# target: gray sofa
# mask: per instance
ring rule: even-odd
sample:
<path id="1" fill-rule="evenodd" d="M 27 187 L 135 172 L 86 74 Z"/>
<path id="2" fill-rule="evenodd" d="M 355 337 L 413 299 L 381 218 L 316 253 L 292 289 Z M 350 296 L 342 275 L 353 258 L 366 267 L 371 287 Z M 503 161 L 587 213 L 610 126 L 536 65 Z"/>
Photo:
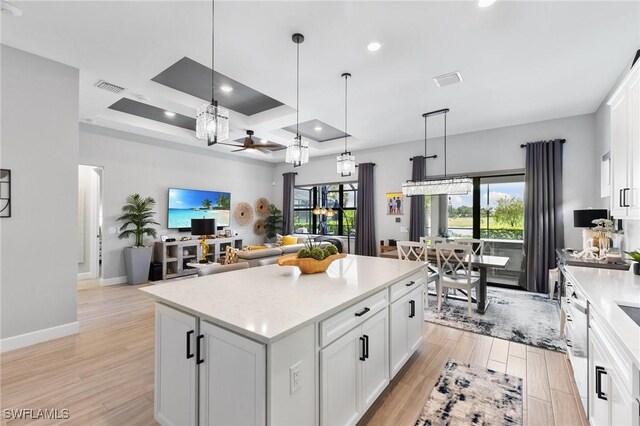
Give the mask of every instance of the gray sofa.
<path id="1" fill-rule="evenodd" d="M 239 262 L 247 262 L 250 267 L 260 266 L 259 263 L 260 260 L 275 258 L 288 254 L 295 253 L 305 246 L 302 244 L 295 244 L 293 245 L 285 245 L 276 247 L 246 251 L 238 251 L 237 256 Z M 331 243 L 327 242 L 321 242 L 317 245 L 321 247 L 325 247 Z"/>

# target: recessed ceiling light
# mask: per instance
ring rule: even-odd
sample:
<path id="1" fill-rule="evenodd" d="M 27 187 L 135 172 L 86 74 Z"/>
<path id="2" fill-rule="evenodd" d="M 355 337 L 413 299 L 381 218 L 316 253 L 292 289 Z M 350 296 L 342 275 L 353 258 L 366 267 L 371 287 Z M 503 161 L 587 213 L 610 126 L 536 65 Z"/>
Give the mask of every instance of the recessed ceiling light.
<path id="1" fill-rule="evenodd" d="M 314 127 L 314 130 L 317 131 L 321 131 L 322 129 L 322 127 L 321 126 L 318 126 Z"/>
<path id="2" fill-rule="evenodd" d="M 259 141 L 263 144 L 269 143 L 268 142 L 268 140 L 264 139 L 262 139 Z"/>
<path id="3" fill-rule="evenodd" d="M 445 86 L 459 83 L 463 81 L 460 72 L 454 72 L 446 74 L 440 76 L 434 77 L 434 81 L 438 87 L 443 87 Z"/>
<path id="4" fill-rule="evenodd" d="M 175 117 L 176 113 L 174 112 L 168 111 L 164 111 L 164 114 L 169 117 Z"/>
<path id="5" fill-rule="evenodd" d="M 484 8 L 488 7 L 492 5 L 497 1 L 495 0 L 478 0 L 478 7 L 483 8 Z"/>
<path id="6" fill-rule="evenodd" d="M 141 94 L 134 94 L 134 96 L 137 100 L 142 101 L 149 101 L 149 99 L 145 96 Z"/>
<path id="7" fill-rule="evenodd" d="M 373 41 L 368 44 L 367 48 L 370 52 L 374 52 L 378 51 L 381 47 L 382 46 L 380 42 L 374 41 Z"/>
<path id="8" fill-rule="evenodd" d="M 220 85 L 220 90 L 224 92 L 229 92 L 233 91 L 233 87 L 232 87 L 228 85 L 222 85 L 221 87 Z"/>
<path id="9" fill-rule="evenodd" d="M 22 11 L 17 7 L 8 1 L 2 0 L 1 3 L 1 10 L 2 14 L 18 17 L 22 16 Z"/>

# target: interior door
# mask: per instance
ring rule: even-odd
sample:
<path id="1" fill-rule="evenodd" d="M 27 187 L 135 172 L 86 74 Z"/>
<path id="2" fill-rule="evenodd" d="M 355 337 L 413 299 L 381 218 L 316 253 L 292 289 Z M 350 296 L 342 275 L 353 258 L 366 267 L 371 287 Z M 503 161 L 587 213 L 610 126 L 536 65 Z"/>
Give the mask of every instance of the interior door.
<path id="1" fill-rule="evenodd" d="M 363 402 L 364 406 L 362 412 L 366 411 L 386 387 L 389 383 L 389 349 L 388 310 L 384 309 L 364 322 L 362 326 L 362 335 L 365 339 L 365 347 L 366 349 L 365 360 L 362 364 L 362 374 Z"/>
<path id="2" fill-rule="evenodd" d="M 424 304 L 423 290 L 422 286 L 410 292 L 407 302 L 408 313 L 407 318 L 407 344 L 409 356 L 415 352 L 422 342 L 424 318 Z"/>

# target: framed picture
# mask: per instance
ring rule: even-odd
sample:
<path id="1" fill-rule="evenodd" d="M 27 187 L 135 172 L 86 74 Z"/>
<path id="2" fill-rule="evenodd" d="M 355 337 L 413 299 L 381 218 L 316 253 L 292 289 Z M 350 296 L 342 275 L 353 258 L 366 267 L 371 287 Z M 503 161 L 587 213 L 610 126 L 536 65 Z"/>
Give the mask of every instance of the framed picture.
<path id="1" fill-rule="evenodd" d="M 601 198 L 610 196 L 611 190 L 611 180 L 610 157 L 610 152 L 608 152 L 602 157 L 600 170 L 601 190 Z"/>
<path id="2" fill-rule="evenodd" d="M 404 203 L 404 198 L 402 192 L 391 192 L 386 194 L 386 205 L 387 215 L 403 215 Z"/>
<path id="3" fill-rule="evenodd" d="M 225 232 L 225 237 L 232 237 L 232 231 L 230 229 L 226 229 Z"/>

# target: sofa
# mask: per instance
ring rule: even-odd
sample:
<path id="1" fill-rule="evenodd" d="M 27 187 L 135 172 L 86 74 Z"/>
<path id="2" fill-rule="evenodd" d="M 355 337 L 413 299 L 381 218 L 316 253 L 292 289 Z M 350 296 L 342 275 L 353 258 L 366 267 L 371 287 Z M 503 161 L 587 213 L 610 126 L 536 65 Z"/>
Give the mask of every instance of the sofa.
<path id="1" fill-rule="evenodd" d="M 255 250 L 246 250 L 238 251 L 237 256 L 238 258 L 238 262 L 247 262 L 251 268 L 252 267 L 260 266 L 259 263 L 260 260 L 275 258 L 288 254 L 295 253 L 305 246 L 302 242 L 297 244 L 285 245 Z M 324 248 L 331 243 L 328 241 L 323 241 L 318 243 L 319 246 Z"/>

